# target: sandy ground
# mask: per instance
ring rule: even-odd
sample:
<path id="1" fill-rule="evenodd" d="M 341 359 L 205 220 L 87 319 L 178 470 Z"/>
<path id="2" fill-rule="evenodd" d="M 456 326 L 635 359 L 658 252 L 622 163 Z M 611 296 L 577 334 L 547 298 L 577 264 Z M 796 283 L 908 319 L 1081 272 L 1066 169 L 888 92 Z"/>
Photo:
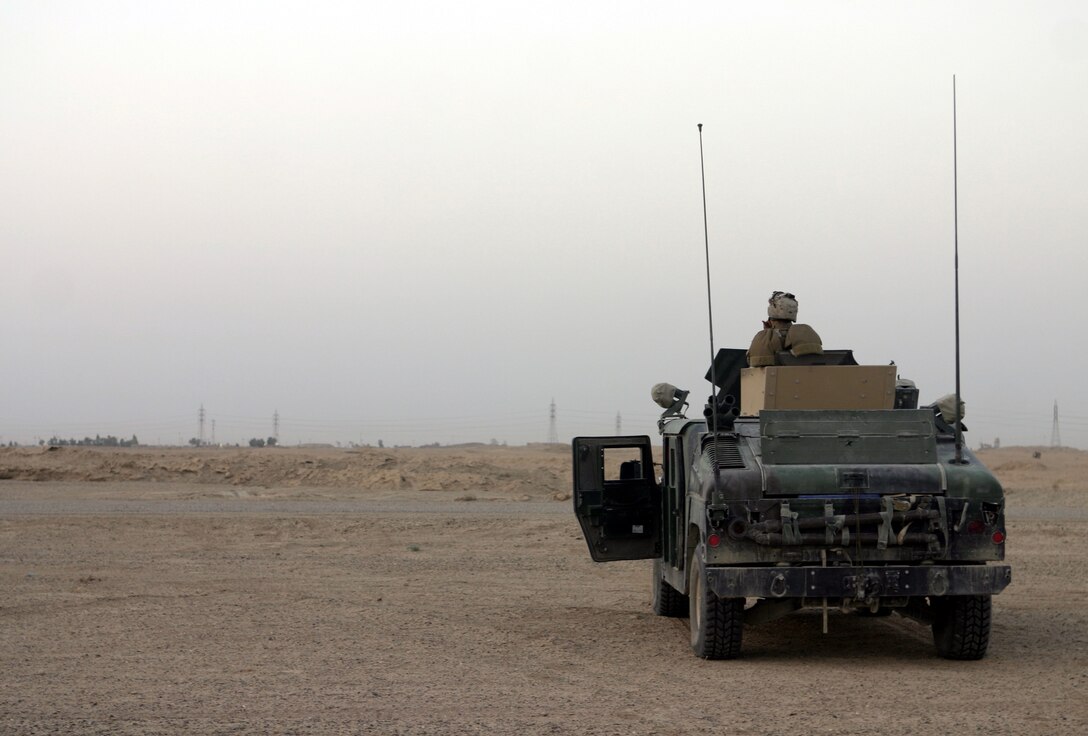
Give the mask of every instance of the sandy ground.
<path id="1" fill-rule="evenodd" d="M 406 492 L 449 494 L 461 500 L 532 499 L 566 500 L 570 496 L 570 446 L 542 444 L 516 447 L 474 445 L 457 447 L 380 449 L 376 448 L 334 449 L 263 448 L 122 448 L 70 447 L 42 448 L 0 448 L 0 479 L 47 481 L 88 481 L 107 484 L 120 481 L 137 481 L 141 483 L 124 491 L 125 495 L 159 493 L 164 497 L 178 497 L 177 482 L 195 486 L 185 492 L 200 497 L 253 495 L 263 497 L 298 497 L 306 492 L 316 497 L 400 497 Z"/>
<path id="2" fill-rule="evenodd" d="M 1015 583 L 997 598 L 990 654 L 982 662 L 950 662 L 934 657 L 928 630 L 908 619 L 832 614 L 830 634 L 821 634 L 819 613 L 803 613 L 746 631 L 743 659 L 708 663 L 689 654 L 686 621 L 654 617 L 649 608 L 649 562 L 592 564 L 567 503 L 550 500 L 569 491 L 565 447 L 386 451 L 411 487 L 381 488 L 341 480 L 367 474 L 346 451 L 5 450 L 0 456 L 0 571 L 0 734 L 494 733 L 683 734 L 1088 734 L 1088 487 L 1088 453 L 1010 448 L 984 455 L 1009 488 L 1009 555 Z M 128 479 L 102 470 L 114 466 L 138 474 L 165 457 L 196 472 Z M 312 466 L 311 482 L 278 482 L 275 474 Z M 217 477 L 221 460 L 233 476 L 252 474 L 247 484 Z M 555 473 L 562 481 L 533 488 L 530 479 Z M 445 491 L 427 477 L 427 466 L 444 475 Z M 485 479 L 478 490 L 459 483 L 476 473 Z"/>

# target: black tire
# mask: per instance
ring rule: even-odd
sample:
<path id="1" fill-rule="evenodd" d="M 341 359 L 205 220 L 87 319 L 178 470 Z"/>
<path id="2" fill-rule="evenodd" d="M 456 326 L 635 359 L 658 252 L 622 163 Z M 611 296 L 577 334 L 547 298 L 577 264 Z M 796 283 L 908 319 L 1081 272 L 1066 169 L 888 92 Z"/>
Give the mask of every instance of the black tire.
<path id="1" fill-rule="evenodd" d="M 688 597 L 678 591 L 662 578 L 660 569 L 661 565 L 660 560 L 655 560 L 653 569 L 652 590 L 652 608 L 655 615 L 670 617 L 681 617 L 688 614 Z"/>
<path id="2" fill-rule="evenodd" d="M 931 600 L 933 611 L 933 622 L 932 626 L 934 642 L 939 655 L 944 658 L 958 660 L 979 660 L 986 654 L 990 636 L 992 612 L 990 595 L 960 596 L 939 597 Z"/>
<path id="3" fill-rule="evenodd" d="M 741 598 L 719 598 L 707 588 L 706 571 L 702 561 L 704 548 L 700 545 L 695 552 L 689 568 L 689 619 L 692 649 L 697 656 L 706 659 L 730 659 L 738 657 L 741 651 L 743 615 L 745 600 Z"/>

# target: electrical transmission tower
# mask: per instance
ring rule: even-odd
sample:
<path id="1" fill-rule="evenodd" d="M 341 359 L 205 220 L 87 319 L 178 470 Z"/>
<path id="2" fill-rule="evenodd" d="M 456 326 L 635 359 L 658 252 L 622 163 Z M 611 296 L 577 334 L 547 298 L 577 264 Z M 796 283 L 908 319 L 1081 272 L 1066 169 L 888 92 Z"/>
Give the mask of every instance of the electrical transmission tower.
<path id="1" fill-rule="evenodd" d="M 1053 411 L 1053 418 L 1051 439 L 1050 446 L 1056 448 L 1061 447 L 1058 406 L 1056 399 L 1055 401 Z"/>
<path id="2" fill-rule="evenodd" d="M 276 441 L 278 445 L 279 438 L 279 418 L 278 409 L 274 410 L 273 419 L 273 431 L 272 436 Z"/>
<path id="3" fill-rule="evenodd" d="M 615 428 L 615 433 L 617 436 L 622 435 L 621 427 L 622 425 L 621 415 L 618 411 L 616 415 Z"/>
<path id="4" fill-rule="evenodd" d="M 198 441 L 199 445 L 204 445 L 205 429 L 205 409 L 201 403 L 198 414 Z"/>
<path id="5" fill-rule="evenodd" d="M 211 425 L 211 444 L 214 445 L 216 444 L 216 420 L 212 418 Z"/>
<path id="6" fill-rule="evenodd" d="M 556 405 L 553 397 L 550 406 L 548 443 L 559 443 L 558 437 L 556 419 Z"/>

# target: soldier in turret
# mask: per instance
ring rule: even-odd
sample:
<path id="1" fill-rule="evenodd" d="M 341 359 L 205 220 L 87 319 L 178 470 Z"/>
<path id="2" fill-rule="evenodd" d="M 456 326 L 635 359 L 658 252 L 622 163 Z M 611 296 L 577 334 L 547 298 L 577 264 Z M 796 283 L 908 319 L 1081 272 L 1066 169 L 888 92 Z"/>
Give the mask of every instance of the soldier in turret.
<path id="1" fill-rule="evenodd" d="M 768 319 L 763 322 L 764 329 L 755 335 L 747 354 L 748 364 L 752 367 L 775 365 L 779 351 L 789 351 L 795 356 L 823 353 L 822 341 L 814 329 L 807 325 L 796 323 L 798 303 L 794 294 L 775 290 L 768 301 Z"/>

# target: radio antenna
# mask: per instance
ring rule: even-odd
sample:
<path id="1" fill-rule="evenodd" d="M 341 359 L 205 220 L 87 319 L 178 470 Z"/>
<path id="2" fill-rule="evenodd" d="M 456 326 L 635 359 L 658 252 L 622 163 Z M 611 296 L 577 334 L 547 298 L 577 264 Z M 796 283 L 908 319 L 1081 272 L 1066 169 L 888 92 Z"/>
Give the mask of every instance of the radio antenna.
<path id="1" fill-rule="evenodd" d="M 954 182 L 954 276 L 955 288 L 954 292 L 955 308 L 955 387 L 956 393 L 955 420 L 955 464 L 965 464 L 963 457 L 962 419 L 961 412 L 960 357 L 960 327 L 959 294 L 958 231 L 958 168 L 956 108 L 956 78 L 953 74 L 953 124 Z"/>
<path id="2" fill-rule="evenodd" d="M 710 425 L 714 440 L 714 483 L 715 495 L 720 489 L 720 472 L 718 454 L 718 429 L 717 380 L 715 360 L 711 282 L 705 178 L 705 170 L 702 132 L 703 124 L 697 124 L 699 136 L 700 162 L 704 227 L 704 242 L 707 290 L 708 318 L 711 365 L 710 369 L 712 388 L 710 420 Z"/>

